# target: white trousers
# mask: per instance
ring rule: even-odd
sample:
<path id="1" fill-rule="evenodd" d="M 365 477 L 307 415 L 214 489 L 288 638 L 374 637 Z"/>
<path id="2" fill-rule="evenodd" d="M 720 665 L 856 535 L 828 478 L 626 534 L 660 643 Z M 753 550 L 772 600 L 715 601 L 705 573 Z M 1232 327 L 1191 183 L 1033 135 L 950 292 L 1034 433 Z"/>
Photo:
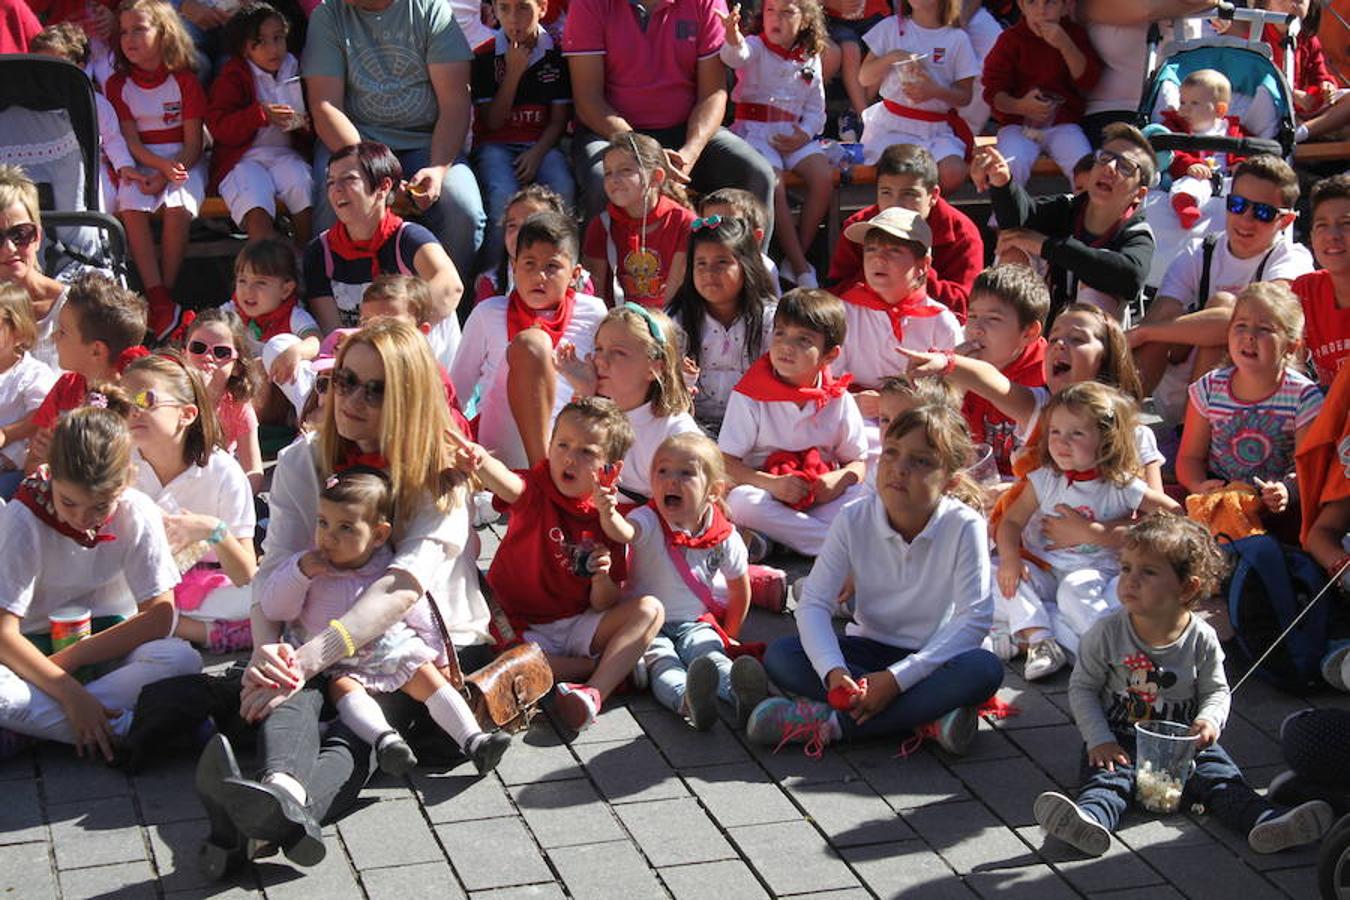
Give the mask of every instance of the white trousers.
<path id="1" fill-rule="evenodd" d="M 807 556 L 817 556 L 820 552 L 830 525 L 838 514 L 848 505 L 866 497 L 866 488 L 856 483 L 834 500 L 799 511 L 774 498 L 769 492 L 749 485 L 742 485 L 733 489 L 728 496 L 732 520 L 738 525 L 761 532 L 772 540 Z"/>
<path id="2" fill-rule="evenodd" d="M 276 216 L 275 200 L 279 198 L 291 213 L 300 212 L 311 207 L 312 181 L 312 167 L 294 150 L 288 147 L 263 146 L 250 148 L 220 183 L 220 193 L 229 208 L 232 219 L 238 224 L 251 209 L 262 208 L 271 218 Z"/>
<path id="3" fill-rule="evenodd" d="M 1006 158 L 1012 159 L 1011 168 L 1014 180 L 1021 185 L 1025 185 L 1030 177 L 1033 165 L 1042 151 L 1051 157 L 1072 184 L 1073 168 L 1079 159 L 1091 152 L 1091 147 L 1079 125 L 1072 123 L 1066 123 L 1045 128 L 1031 128 L 1021 124 L 1007 125 L 999 129 L 997 140 L 997 150 Z"/>
<path id="4" fill-rule="evenodd" d="M 1021 581 L 1013 597 L 1004 597 L 996 582 L 992 587 L 995 611 L 994 628 L 1015 634 L 1026 629 L 1041 629 L 1052 632 L 1056 640 L 1070 652 L 1076 654 L 1081 637 L 1099 617 L 1119 606 L 1117 592 L 1118 576 L 1111 572 L 1088 568 L 1067 572 L 1047 571 L 1028 563 L 1029 579 Z M 996 572 L 998 563 L 996 558 L 993 563 Z"/>

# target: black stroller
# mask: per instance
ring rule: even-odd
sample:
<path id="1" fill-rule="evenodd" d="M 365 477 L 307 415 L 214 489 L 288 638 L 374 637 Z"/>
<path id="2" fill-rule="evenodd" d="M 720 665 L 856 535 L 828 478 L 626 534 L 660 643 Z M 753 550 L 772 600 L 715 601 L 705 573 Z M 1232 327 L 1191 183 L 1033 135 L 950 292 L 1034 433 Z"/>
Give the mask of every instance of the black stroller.
<path id="1" fill-rule="evenodd" d="M 19 166 L 38 185 L 44 240 L 40 255 L 45 273 L 65 281 L 88 269 L 101 270 L 125 284 L 127 272 L 125 236 L 119 220 L 100 211 L 100 139 L 93 87 L 81 69 L 68 62 L 40 55 L 0 54 L 0 162 Z"/>

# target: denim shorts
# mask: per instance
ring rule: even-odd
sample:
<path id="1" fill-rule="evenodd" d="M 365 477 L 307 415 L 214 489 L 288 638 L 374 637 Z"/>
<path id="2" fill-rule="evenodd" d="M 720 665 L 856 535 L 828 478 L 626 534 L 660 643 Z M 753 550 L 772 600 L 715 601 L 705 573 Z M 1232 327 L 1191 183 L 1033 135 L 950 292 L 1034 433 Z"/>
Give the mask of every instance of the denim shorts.
<path id="1" fill-rule="evenodd" d="M 851 43 L 862 44 L 864 35 L 886 16 L 877 15 L 861 19 L 846 19 L 829 16 L 826 17 L 827 31 L 831 39 L 837 44 Z"/>

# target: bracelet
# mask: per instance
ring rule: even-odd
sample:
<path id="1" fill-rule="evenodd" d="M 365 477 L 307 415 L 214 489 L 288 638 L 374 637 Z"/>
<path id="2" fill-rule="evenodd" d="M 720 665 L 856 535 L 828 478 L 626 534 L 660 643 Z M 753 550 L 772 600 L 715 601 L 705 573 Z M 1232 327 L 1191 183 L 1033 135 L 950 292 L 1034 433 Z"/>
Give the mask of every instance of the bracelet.
<path id="1" fill-rule="evenodd" d="M 1345 574 L 1347 564 L 1350 564 L 1350 553 L 1346 553 L 1336 560 L 1328 570 L 1328 575 L 1334 577 L 1339 573 Z"/>
<path id="2" fill-rule="evenodd" d="M 345 626 L 338 619 L 330 620 L 329 625 L 341 638 L 345 647 L 347 657 L 356 656 L 357 649 L 349 632 Z"/>
<path id="3" fill-rule="evenodd" d="M 216 525 L 210 534 L 206 539 L 206 543 L 213 546 L 221 543 L 228 535 L 227 527 L 223 520 L 218 520 Z"/>
<path id="4" fill-rule="evenodd" d="M 956 365 L 956 355 L 955 351 L 951 349 L 941 351 L 946 359 L 946 363 L 941 373 L 944 376 L 949 376 L 954 372 Z"/>

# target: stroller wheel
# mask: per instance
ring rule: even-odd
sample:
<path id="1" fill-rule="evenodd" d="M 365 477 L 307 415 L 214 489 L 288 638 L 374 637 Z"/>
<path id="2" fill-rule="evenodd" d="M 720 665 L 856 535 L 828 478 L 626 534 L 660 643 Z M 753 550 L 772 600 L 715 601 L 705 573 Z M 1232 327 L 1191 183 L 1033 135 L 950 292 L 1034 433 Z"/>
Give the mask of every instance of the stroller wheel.
<path id="1" fill-rule="evenodd" d="M 1319 856 L 1318 871 L 1319 891 L 1323 900 L 1347 900 L 1350 896 L 1350 816 L 1346 816 L 1336 823 L 1324 839 Z"/>

